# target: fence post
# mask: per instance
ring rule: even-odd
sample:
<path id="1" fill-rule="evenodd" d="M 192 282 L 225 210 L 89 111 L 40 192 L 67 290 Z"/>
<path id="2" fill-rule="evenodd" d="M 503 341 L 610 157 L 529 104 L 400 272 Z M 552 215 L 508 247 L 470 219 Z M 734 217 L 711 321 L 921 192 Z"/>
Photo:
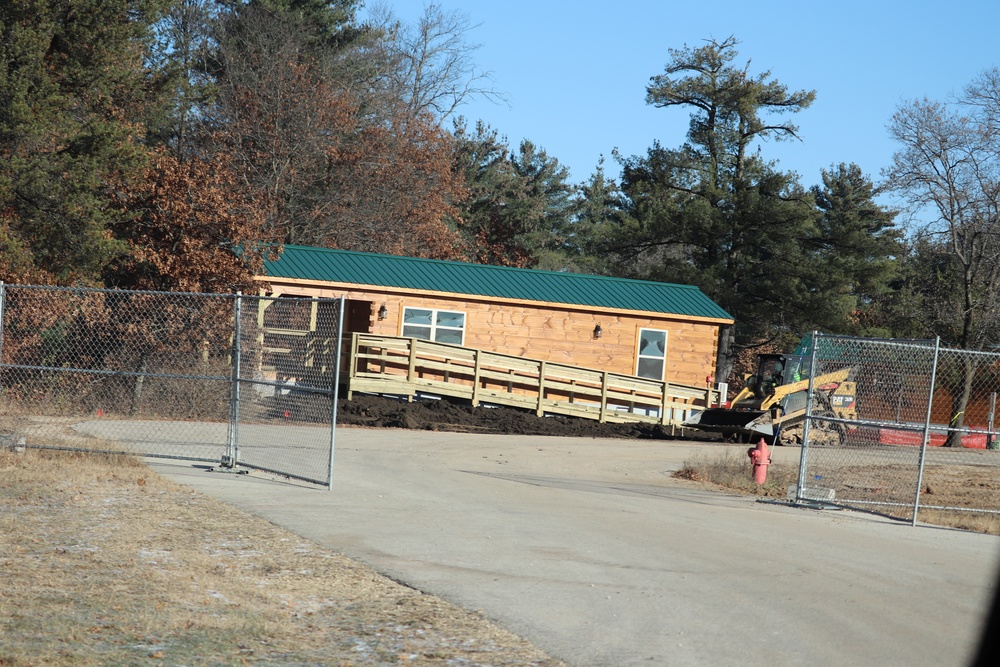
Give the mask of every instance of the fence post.
<path id="1" fill-rule="evenodd" d="M 986 448 L 989 450 L 995 450 L 999 448 L 995 431 L 995 416 L 997 393 L 993 392 L 991 395 L 989 412 L 988 415 L 988 427 L 987 444 Z M 0 320 L 0 326 L 2 326 L 2 320 Z M 2 317 L 2 312 L 0 312 L 0 317 Z"/>
<path id="2" fill-rule="evenodd" d="M 670 383 L 665 380 L 662 384 L 662 391 L 660 409 L 661 412 L 660 417 L 660 425 L 666 425 L 671 420 L 672 414 L 668 416 L 668 404 L 670 401 L 669 393 L 670 389 Z M 706 405 L 706 409 L 711 406 Z"/>
<path id="3" fill-rule="evenodd" d="M 806 411 L 803 427 L 802 442 L 800 456 L 799 472 L 797 481 L 795 503 L 806 499 L 803 494 L 806 476 L 808 452 L 809 435 L 813 401 L 814 380 L 816 369 L 816 359 L 819 335 L 818 331 L 812 331 L 812 337 L 808 386 L 807 390 Z"/>
<path id="4" fill-rule="evenodd" d="M 481 350 L 477 349 L 473 349 L 474 360 L 473 381 L 473 390 L 471 404 L 474 407 L 478 407 L 479 403 L 481 360 Z"/>
<path id="5" fill-rule="evenodd" d="M 407 343 L 409 347 L 408 358 L 407 383 L 409 392 L 407 398 L 407 402 L 413 402 L 415 393 L 414 386 L 416 374 L 416 339 L 410 337 Z M 382 367 L 383 375 L 385 371 L 385 358 L 383 358 Z M 383 347 L 383 353 L 387 355 L 389 351 Z"/>
<path id="6" fill-rule="evenodd" d="M 332 491 L 333 483 L 336 427 L 339 396 L 339 388 L 343 323 L 346 296 L 342 295 L 339 300 L 337 328 L 335 333 L 336 341 L 335 368 L 332 369 L 332 400 L 331 421 L 327 489 Z"/>
<path id="7" fill-rule="evenodd" d="M 546 361 L 542 360 L 539 365 L 538 390 L 538 396 L 536 410 L 536 415 L 540 417 L 544 416 L 543 400 L 545 391 Z"/>
<path id="8" fill-rule="evenodd" d="M 0 372 L 2 372 L 2 367 L 3 335 L 5 326 L 5 317 L 6 311 L 5 307 L 6 303 L 6 284 L 2 281 L 0 281 Z M 0 390 L 2 390 L 2 383 L 0 383 Z"/>
<path id="9" fill-rule="evenodd" d="M 222 462 L 222 466 L 231 468 L 237 465 L 239 453 L 238 442 L 238 432 L 240 401 L 241 351 L 241 328 L 242 306 L 242 292 L 237 292 L 234 301 L 234 330 L 232 352 L 232 371 L 230 393 L 230 411 L 227 438 L 227 451 Z"/>
<path id="10" fill-rule="evenodd" d="M 348 366 L 347 396 L 348 400 L 353 400 L 353 391 L 354 379 L 357 373 L 358 356 L 360 348 L 359 332 L 352 332 L 350 356 L 348 360 L 349 368 Z"/>
<path id="11" fill-rule="evenodd" d="M 927 405 L 922 444 L 919 457 L 917 483 L 914 501 L 913 513 L 911 525 L 916 526 L 917 522 L 924 469 L 928 444 L 930 439 L 930 425 L 932 416 L 933 400 L 935 390 L 936 374 L 939 359 L 940 337 L 935 338 L 935 345 L 931 372 L 930 387 Z"/>
<path id="12" fill-rule="evenodd" d="M 601 399 L 599 423 L 606 423 L 606 416 L 608 400 L 608 371 L 604 369 L 601 373 L 602 380 L 601 393 Z"/>

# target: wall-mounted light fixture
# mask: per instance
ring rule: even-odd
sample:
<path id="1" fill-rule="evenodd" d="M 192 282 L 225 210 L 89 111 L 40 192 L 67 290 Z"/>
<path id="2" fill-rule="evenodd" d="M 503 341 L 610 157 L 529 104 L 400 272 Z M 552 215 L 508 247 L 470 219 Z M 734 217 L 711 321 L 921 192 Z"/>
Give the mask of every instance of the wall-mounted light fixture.
<path id="1" fill-rule="evenodd" d="M 593 338 L 596 339 L 600 339 L 602 336 L 603 331 L 600 325 L 601 324 L 596 324 L 594 329 L 593 332 Z"/>
<path id="2" fill-rule="evenodd" d="M 386 320 L 388 313 L 387 308 L 385 304 L 382 304 L 378 311 L 378 320 Z"/>

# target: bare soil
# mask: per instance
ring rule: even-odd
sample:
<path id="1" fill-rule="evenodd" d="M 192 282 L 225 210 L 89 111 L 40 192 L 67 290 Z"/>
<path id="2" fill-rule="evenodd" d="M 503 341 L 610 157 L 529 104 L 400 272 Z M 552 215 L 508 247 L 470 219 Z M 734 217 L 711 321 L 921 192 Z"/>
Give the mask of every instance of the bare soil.
<path id="1" fill-rule="evenodd" d="M 713 439 L 711 435 L 689 429 L 675 429 L 647 423 L 601 423 L 595 420 L 563 416 L 547 416 L 539 419 L 533 412 L 507 407 L 473 407 L 466 403 L 428 399 L 409 401 L 373 395 L 357 395 L 351 400 L 342 399 L 338 404 L 338 424 L 350 426 L 506 434 L 639 439 Z"/>

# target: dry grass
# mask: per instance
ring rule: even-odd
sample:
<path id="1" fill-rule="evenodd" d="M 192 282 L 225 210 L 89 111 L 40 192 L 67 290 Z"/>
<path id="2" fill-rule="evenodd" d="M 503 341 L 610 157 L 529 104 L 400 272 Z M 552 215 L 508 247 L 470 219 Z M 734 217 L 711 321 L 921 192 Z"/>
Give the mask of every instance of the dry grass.
<path id="1" fill-rule="evenodd" d="M 737 492 L 767 497 L 786 497 L 789 484 L 796 484 L 798 472 L 798 466 L 787 464 L 772 464 L 768 466 L 767 481 L 764 485 L 756 485 L 750 475 L 750 468 L 747 457 L 727 449 L 723 453 L 705 454 L 685 462 L 683 468 L 675 473 L 675 477 L 706 483 Z"/>
<path id="2" fill-rule="evenodd" d="M 366 567 L 268 523 L 160 477 L 136 459 L 56 452 L 0 450 L 0 580 L 0 665 L 234 665 L 251 664 L 556 666 L 563 664 L 479 616 L 389 580 Z"/>
<path id="3" fill-rule="evenodd" d="M 950 527 L 970 531 L 996 535 L 1000 535 L 1000 517 L 994 514 L 986 514 L 970 512 L 958 512 L 921 508 L 919 512 L 919 520 L 923 523 Z"/>
<path id="4" fill-rule="evenodd" d="M 933 509 L 927 506 L 1000 509 L 1000 479 L 995 468 L 985 466 L 940 465 L 928 467 L 925 471 L 919 522 L 984 533 L 1000 535 L 1000 514 L 983 512 Z M 747 458 L 727 450 L 724 454 L 707 455 L 690 460 L 674 476 L 745 494 L 771 498 L 786 498 L 789 486 L 797 483 L 798 465 L 773 464 L 768 467 L 767 484 L 759 486 L 752 481 Z M 908 479 L 913 473 L 912 468 L 887 465 L 862 466 L 849 466 L 843 469 L 852 481 L 850 485 L 852 496 L 876 500 L 885 493 L 885 477 L 903 476 Z M 908 512 L 905 518 L 913 517 Z"/>

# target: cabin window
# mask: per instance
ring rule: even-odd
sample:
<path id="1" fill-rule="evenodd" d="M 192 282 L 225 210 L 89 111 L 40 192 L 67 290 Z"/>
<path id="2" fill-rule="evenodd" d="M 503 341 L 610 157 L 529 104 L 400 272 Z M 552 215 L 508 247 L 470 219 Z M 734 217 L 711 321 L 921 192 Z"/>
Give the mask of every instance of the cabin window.
<path id="1" fill-rule="evenodd" d="M 402 336 L 443 343 L 463 345 L 465 322 L 465 313 L 441 310 L 404 307 Z"/>
<path id="2" fill-rule="evenodd" d="M 646 329 L 640 329 L 636 371 L 637 376 L 659 380 L 664 378 L 667 332 L 662 330 Z"/>

